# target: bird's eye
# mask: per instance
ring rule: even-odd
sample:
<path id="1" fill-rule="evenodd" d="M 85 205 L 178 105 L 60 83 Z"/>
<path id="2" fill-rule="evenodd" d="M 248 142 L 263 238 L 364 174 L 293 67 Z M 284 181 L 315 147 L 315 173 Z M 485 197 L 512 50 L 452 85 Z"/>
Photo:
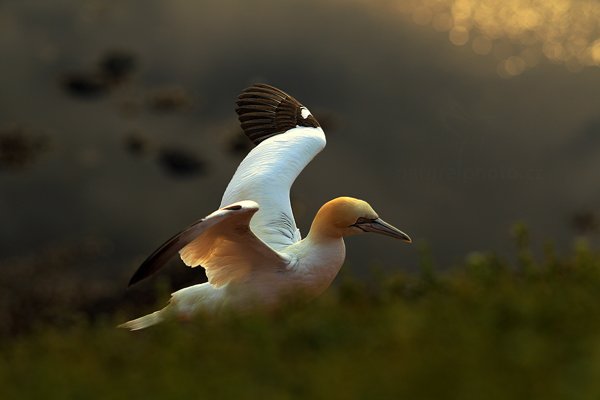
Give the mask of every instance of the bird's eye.
<path id="1" fill-rule="evenodd" d="M 363 217 L 359 217 L 356 222 L 352 225 L 350 226 L 359 226 L 357 225 L 368 223 L 373 221 L 373 219 Z"/>

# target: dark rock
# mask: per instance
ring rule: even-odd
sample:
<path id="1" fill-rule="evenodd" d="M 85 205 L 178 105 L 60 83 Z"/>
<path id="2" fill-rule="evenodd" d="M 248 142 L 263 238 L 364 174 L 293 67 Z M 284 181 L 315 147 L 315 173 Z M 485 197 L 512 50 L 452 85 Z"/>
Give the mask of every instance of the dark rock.
<path id="1" fill-rule="evenodd" d="M 161 112 L 170 112 L 184 109 L 190 106 L 191 102 L 190 96 L 188 94 L 182 87 L 175 86 L 171 87 L 166 87 L 155 90 L 149 96 L 149 105 L 154 111 Z"/>
<path id="2" fill-rule="evenodd" d="M 114 50 L 106 53 L 100 61 L 99 65 L 102 75 L 112 83 L 117 84 L 129 78 L 136 68 L 136 57 L 130 52 L 122 50 Z"/>
<path id="3" fill-rule="evenodd" d="M 142 155 L 147 152 L 149 146 L 148 140 L 138 133 L 132 132 L 125 137 L 124 142 L 124 146 L 127 151 L 131 154 L 137 156 Z"/>
<path id="4" fill-rule="evenodd" d="M 158 162 L 171 175 L 179 177 L 188 177 L 205 172 L 206 163 L 198 158 L 195 154 L 184 150 L 173 148 L 164 148 L 160 150 Z"/>
<path id="5" fill-rule="evenodd" d="M 39 155 L 46 147 L 47 142 L 46 138 L 32 134 L 24 129 L 19 127 L 11 127 L 9 128 L 0 129 L 0 169 L 12 169 L 14 170 L 24 168 L 31 164 L 37 159 Z"/>
<path id="6" fill-rule="evenodd" d="M 63 77 L 62 82 L 63 89 L 69 94 L 76 97 L 90 99 L 99 97 L 108 91 L 109 87 L 108 81 L 102 76 L 96 73 L 89 73 L 76 72 L 68 74 Z"/>

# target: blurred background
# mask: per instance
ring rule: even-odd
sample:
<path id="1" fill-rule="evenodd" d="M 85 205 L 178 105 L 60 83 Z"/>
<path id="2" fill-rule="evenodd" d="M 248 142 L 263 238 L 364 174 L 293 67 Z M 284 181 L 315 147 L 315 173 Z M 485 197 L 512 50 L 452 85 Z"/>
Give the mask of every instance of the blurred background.
<path id="1" fill-rule="evenodd" d="M 420 247 L 429 247 L 438 268 L 451 268 L 472 251 L 491 251 L 511 257 L 510 227 L 518 220 L 527 224 L 540 244 L 550 240 L 563 252 L 575 237 L 587 236 L 592 243 L 598 244 L 600 188 L 600 2 L 580 0 L 424 0 L 182 1 L 135 0 L 125 1 L 76 0 L 8 1 L 0 2 L 0 309 L 18 327 L 19 313 L 48 304 L 76 304 L 85 312 L 107 311 L 124 302 L 148 302 L 157 280 L 126 291 L 126 282 L 142 260 L 172 234 L 215 209 L 232 174 L 251 146 L 240 130 L 234 110 L 235 96 L 250 83 L 266 82 L 287 91 L 309 107 L 329 135 L 327 149 L 314 160 L 295 183 L 292 194 L 297 223 L 304 235 L 320 205 L 336 196 L 349 195 L 368 200 L 382 217 L 414 237 L 414 246 L 371 236 L 349 239 L 346 269 L 360 275 L 374 267 L 389 271 L 414 271 Z M 189 271 L 176 261 L 162 275 L 169 289 L 204 280 L 199 270 Z"/>

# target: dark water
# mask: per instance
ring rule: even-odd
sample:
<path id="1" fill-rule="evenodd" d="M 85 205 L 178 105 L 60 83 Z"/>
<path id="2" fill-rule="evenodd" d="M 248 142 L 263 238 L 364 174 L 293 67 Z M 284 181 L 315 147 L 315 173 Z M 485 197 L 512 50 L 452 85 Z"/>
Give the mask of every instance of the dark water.
<path id="1" fill-rule="evenodd" d="M 241 89 L 258 80 L 281 87 L 303 101 L 324 124 L 329 144 L 300 177 L 293 189 L 297 223 L 305 234 L 317 207 L 334 196 L 349 195 L 368 200 L 383 218 L 409 233 L 415 240 L 413 247 L 381 237 L 352 238 L 348 242 L 348 267 L 358 271 L 370 265 L 411 270 L 416 265 L 418 243 L 428 243 L 438 263 L 449 266 L 473 250 L 492 250 L 511 255 L 510 227 L 516 220 L 526 221 L 538 241 L 551 240 L 564 247 L 578 231 L 594 232 L 600 199 L 600 69 L 587 66 L 577 73 L 547 60 L 508 80 L 498 74 L 495 55 L 478 56 L 467 46 L 453 46 L 445 33 L 414 24 L 410 17 L 390 11 L 390 2 L 290 1 L 116 2 L 55 0 L 32 2 L 7 1 L 0 4 L 0 189 L 0 260 L 38 254 L 54 247 L 96 243 L 97 253 L 77 261 L 76 274 L 103 275 L 122 287 L 138 261 L 174 232 L 214 210 L 228 181 L 248 147 L 238 128 L 233 101 Z"/>

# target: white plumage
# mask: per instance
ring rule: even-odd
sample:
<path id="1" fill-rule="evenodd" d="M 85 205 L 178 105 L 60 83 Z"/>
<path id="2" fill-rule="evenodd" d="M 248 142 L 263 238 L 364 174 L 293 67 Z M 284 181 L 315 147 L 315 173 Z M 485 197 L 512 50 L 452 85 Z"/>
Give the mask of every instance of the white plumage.
<path id="1" fill-rule="evenodd" d="M 257 202 L 261 207 L 252 220 L 250 225 L 252 230 L 272 247 L 279 250 L 300 240 L 300 233 L 297 229 L 290 202 L 290 190 L 293 183 L 299 174 L 306 166 L 326 145 L 325 135 L 321 127 L 296 127 L 282 135 L 274 136 L 253 149 L 240 164 L 225 192 L 221 203 L 221 207 L 246 199 L 251 199 Z"/>
<path id="2" fill-rule="evenodd" d="M 257 145 L 240 164 L 225 192 L 219 209 L 171 238 L 151 255 L 140 267 L 129 282 L 132 284 L 154 273 L 178 252 L 185 264 L 191 267 L 201 266 L 205 268 L 209 282 L 185 288 L 174 293 L 168 305 L 161 310 L 119 326 L 133 330 L 141 329 L 169 318 L 190 319 L 196 314 L 217 314 L 225 310 L 244 312 L 258 308 L 274 309 L 291 296 L 308 300 L 320 295 L 332 282 L 342 265 L 345 257 L 344 236 L 365 232 L 376 232 L 411 242 L 407 235 L 381 220 L 370 206 L 362 200 L 345 197 L 335 199 L 325 204 L 317 213 L 308 236 L 302 240 L 293 216 L 289 196 L 291 186 L 301 171 L 326 145 L 324 132 L 309 111 L 291 96 L 269 85 L 257 84 L 243 91 L 238 100 L 237 112 L 245 133 Z"/>

